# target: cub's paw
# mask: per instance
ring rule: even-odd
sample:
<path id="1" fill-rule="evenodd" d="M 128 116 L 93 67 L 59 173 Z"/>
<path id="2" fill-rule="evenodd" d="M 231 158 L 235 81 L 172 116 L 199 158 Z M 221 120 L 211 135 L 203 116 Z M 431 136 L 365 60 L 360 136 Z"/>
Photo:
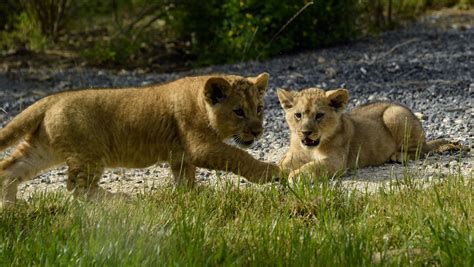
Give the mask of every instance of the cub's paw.
<path id="1" fill-rule="evenodd" d="M 454 152 L 465 151 L 469 151 L 469 148 L 467 147 L 463 147 L 461 143 L 457 141 L 452 141 L 448 140 L 445 144 L 441 145 L 437 148 L 436 147 L 435 152 L 439 153 Z"/>
<path id="2" fill-rule="evenodd" d="M 406 161 L 406 155 L 405 157 L 404 152 L 396 152 L 390 156 L 390 161 L 396 163 L 404 163 L 402 162 Z"/>
<path id="3" fill-rule="evenodd" d="M 291 171 L 288 176 L 288 182 L 290 185 L 296 183 L 300 180 L 301 172 L 298 170 L 293 170 L 295 171 Z"/>
<path id="4" fill-rule="evenodd" d="M 272 181 L 275 182 L 279 182 L 280 184 L 284 184 L 289 182 L 289 179 L 290 171 L 280 167 L 281 166 L 277 166 L 277 167 L 273 173 L 272 176 Z"/>
<path id="5" fill-rule="evenodd" d="M 265 177 L 266 178 L 260 182 L 280 182 L 284 180 L 286 180 L 287 176 L 280 168 L 280 167 L 272 163 L 270 163 L 262 176 L 263 177 Z"/>

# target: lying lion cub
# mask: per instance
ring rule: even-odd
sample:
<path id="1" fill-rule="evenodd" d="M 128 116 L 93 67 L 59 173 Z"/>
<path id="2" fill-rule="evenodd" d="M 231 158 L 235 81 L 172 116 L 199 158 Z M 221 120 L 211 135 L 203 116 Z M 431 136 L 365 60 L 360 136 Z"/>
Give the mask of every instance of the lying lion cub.
<path id="1" fill-rule="evenodd" d="M 280 170 L 276 165 L 259 161 L 244 151 L 222 142 L 226 139 L 232 139 L 239 145 L 247 147 L 263 134 L 263 100 L 268 84 L 269 74 L 263 73 L 256 77 L 220 76 L 187 77 L 164 85 L 155 85 L 139 88 L 70 91 L 49 96 L 37 102 L 18 115 L 0 131 L 0 151 L 12 145 L 24 135 L 24 140 L 10 156 L 0 161 L 0 177 L 3 181 L 2 199 L 4 204 L 15 203 L 18 184 L 31 178 L 41 171 L 65 162 L 68 168 L 67 190 L 74 190 L 74 194 L 85 194 L 89 197 L 99 194 L 110 195 L 97 185 L 105 167 L 117 167 L 140 168 L 149 166 L 161 161 L 168 161 L 176 183 L 192 186 L 194 182 L 196 167 L 224 170 L 239 174 L 255 182 L 269 181 Z"/>
<path id="2" fill-rule="evenodd" d="M 417 152 L 424 154 L 447 142 L 443 140 L 438 140 L 426 142 L 423 130 L 420 122 L 407 107 L 387 102 L 379 102 L 360 106 L 347 113 L 343 112 L 349 98 L 348 90 L 342 89 L 326 91 L 315 88 L 311 88 L 298 92 L 287 91 L 283 89 L 278 89 L 278 96 L 281 104 L 286 113 L 286 118 L 291 131 L 291 142 L 289 150 L 282 160 L 281 164 L 283 169 L 290 172 L 290 180 L 294 180 L 302 172 L 319 175 L 325 172 L 330 175 L 343 172 L 348 168 L 357 168 L 380 165 L 388 161 L 401 161 L 407 156 L 413 158 Z"/>

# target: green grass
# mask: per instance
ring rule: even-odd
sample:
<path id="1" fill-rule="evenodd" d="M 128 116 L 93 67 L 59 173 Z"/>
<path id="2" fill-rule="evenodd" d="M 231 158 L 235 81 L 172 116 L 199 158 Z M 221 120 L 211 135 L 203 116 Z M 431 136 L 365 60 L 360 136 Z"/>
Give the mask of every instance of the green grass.
<path id="1" fill-rule="evenodd" d="M 61 194 L 36 195 L 30 203 L 0 211 L 0 265 L 26 266 L 37 265 L 107 266 L 220 265 L 335 266 L 410 265 L 474 266 L 474 221 L 473 178 L 451 175 L 426 188 L 412 184 L 394 183 L 393 187 L 370 194 L 347 190 L 337 182 L 322 181 L 313 186 L 304 183 L 293 187 L 261 187 L 241 188 L 229 185 L 222 188 L 202 187 L 190 191 L 173 189 L 166 187 L 129 201 L 82 202 L 70 199 Z"/>

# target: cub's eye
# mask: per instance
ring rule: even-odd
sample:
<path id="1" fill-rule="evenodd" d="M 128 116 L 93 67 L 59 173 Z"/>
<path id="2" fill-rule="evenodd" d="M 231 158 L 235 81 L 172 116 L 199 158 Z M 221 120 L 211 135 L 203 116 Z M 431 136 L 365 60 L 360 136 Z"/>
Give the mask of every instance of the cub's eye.
<path id="1" fill-rule="evenodd" d="M 302 114 L 300 113 L 295 113 L 294 115 L 296 120 L 300 120 L 302 116 Z"/>
<path id="2" fill-rule="evenodd" d="M 319 120 L 326 114 L 322 113 L 317 113 L 315 117 L 315 120 Z"/>
<path id="3" fill-rule="evenodd" d="M 257 107 L 257 114 L 260 114 L 262 112 L 263 108 L 264 107 L 260 105 L 260 106 Z"/>
<path id="4" fill-rule="evenodd" d="M 233 110 L 233 112 L 238 116 L 236 117 L 242 118 L 246 117 L 245 116 L 243 109 L 240 108 L 240 109 Z"/>

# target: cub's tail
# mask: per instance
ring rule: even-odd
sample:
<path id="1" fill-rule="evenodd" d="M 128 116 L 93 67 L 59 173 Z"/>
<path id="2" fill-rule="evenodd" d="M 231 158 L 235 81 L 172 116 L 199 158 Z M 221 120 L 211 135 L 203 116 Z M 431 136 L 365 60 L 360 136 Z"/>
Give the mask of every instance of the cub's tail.
<path id="1" fill-rule="evenodd" d="M 43 119 L 46 109 L 47 111 L 49 101 L 46 99 L 42 99 L 29 107 L 13 118 L 4 128 L 0 129 L 0 151 L 1 151 L 12 145 L 26 134 L 34 132 L 39 126 Z"/>
<path id="2" fill-rule="evenodd" d="M 425 154 L 429 152 L 441 153 L 445 152 L 454 151 L 460 151 L 464 149 L 462 145 L 459 142 L 455 141 L 451 141 L 443 139 L 436 139 L 434 140 L 428 141 L 424 144 L 423 149 L 423 153 Z"/>

